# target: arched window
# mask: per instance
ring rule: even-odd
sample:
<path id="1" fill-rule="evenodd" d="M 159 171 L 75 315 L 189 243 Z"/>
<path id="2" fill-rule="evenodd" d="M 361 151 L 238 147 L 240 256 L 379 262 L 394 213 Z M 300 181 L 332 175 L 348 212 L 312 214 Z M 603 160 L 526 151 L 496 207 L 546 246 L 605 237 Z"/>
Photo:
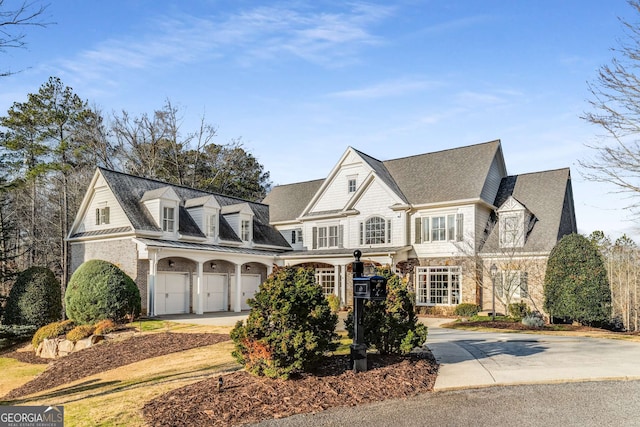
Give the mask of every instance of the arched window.
<path id="1" fill-rule="evenodd" d="M 387 222 L 384 218 L 380 217 L 373 217 L 365 221 L 364 230 L 364 244 L 383 244 L 388 242 L 388 235 Z"/>

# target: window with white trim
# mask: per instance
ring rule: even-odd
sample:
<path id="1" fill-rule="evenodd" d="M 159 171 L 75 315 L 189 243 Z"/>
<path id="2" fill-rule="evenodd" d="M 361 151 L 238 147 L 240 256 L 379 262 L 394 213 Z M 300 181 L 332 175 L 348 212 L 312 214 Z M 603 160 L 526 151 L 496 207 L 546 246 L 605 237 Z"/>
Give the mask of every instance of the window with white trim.
<path id="1" fill-rule="evenodd" d="M 496 278 L 496 295 L 500 298 L 509 297 L 506 299 L 510 300 L 516 298 L 526 298 L 529 296 L 528 289 L 528 273 L 520 270 L 504 270 L 499 272 Z"/>
<path id="2" fill-rule="evenodd" d="M 356 187 L 357 183 L 356 178 L 351 177 L 349 178 L 348 179 L 348 191 L 349 193 L 353 193 L 356 191 Z"/>
<path id="3" fill-rule="evenodd" d="M 303 243 L 302 234 L 302 230 L 298 229 L 296 230 L 291 230 L 291 244 L 295 244 L 297 243 L 301 244 Z"/>
<path id="4" fill-rule="evenodd" d="M 330 295 L 335 293 L 335 270 L 332 268 L 315 268 L 315 279 L 317 284 L 322 287 L 325 296 Z"/>
<path id="5" fill-rule="evenodd" d="M 505 248 L 520 247 L 524 245 L 524 212 L 512 212 L 508 213 L 499 213 L 499 224 L 500 246 Z"/>
<path id="6" fill-rule="evenodd" d="M 108 206 L 106 207 L 100 208 L 96 208 L 95 215 L 96 213 L 96 225 L 109 224 L 110 222 L 110 211 Z"/>
<path id="7" fill-rule="evenodd" d="M 462 241 L 464 229 L 464 215 L 461 213 L 438 215 L 421 217 L 417 217 L 415 223 L 415 243 L 454 241 Z"/>
<path id="8" fill-rule="evenodd" d="M 461 268 L 457 266 L 449 267 L 418 267 L 416 271 L 416 301 L 418 305 L 458 305 L 461 301 Z"/>
<path id="9" fill-rule="evenodd" d="M 386 244 L 391 243 L 391 221 L 381 217 L 373 217 L 368 219 L 364 222 L 360 223 L 360 244 L 363 245 Z"/>
<path id="10" fill-rule="evenodd" d="M 215 237 L 216 235 L 217 230 L 218 218 L 217 214 L 211 214 L 207 216 L 207 236 L 211 237 Z"/>
<path id="11" fill-rule="evenodd" d="M 163 207 L 162 227 L 163 231 L 168 232 L 175 232 L 175 208 L 171 207 Z"/>
<path id="12" fill-rule="evenodd" d="M 246 242 L 251 240 L 251 222 L 248 220 L 242 220 L 241 223 L 241 240 Z"/>
<path id="13" fill-rule="evenodd" d="M 335 248 L 342 247 L 343 243 L 343 225 L 328 225 L 330 226 L 314 227 L 312 231 L 313 235 L 313 248 Z"/>

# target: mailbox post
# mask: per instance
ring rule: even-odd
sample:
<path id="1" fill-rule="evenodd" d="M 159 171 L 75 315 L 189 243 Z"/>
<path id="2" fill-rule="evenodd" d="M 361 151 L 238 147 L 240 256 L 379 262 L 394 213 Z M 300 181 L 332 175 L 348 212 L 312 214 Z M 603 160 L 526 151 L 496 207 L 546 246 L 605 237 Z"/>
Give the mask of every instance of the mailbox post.
<path id="1" fill-rule="evenodd" d="M 353 342 L 350 348 L 350 355 L 351 367 L 354 372 L 362 372 L 367 370 L 367 347 L 364 341 L 364 326 L 363 322 L 364 304 L 364 300 L 373 300 L 384 301 L 386 298 L 386 286 L 387 280 L 380 276 L 364 277 L 363 274 L 364 269 L 363 264 L 360 260 L 361 254 L 361 250 L 356 250 L 354 253 L 355 260 L 352 265 L 353 269 L 353 302 L 354 314 L 353 318 L 354 332 Z"/>

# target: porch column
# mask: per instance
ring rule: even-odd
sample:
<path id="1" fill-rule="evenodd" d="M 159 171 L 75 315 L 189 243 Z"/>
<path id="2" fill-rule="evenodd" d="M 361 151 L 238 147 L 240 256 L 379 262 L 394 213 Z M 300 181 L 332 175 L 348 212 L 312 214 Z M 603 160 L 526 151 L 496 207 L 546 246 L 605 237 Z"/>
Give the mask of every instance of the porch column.
<path id="1" fill-rule="evenodd" d="M 242 297 L 243 299 L 242 291 L 241 264 L 235 264 L 235 278 L 236 284 L 235 282 L 236 294 L 234 312 L 242 312 Z"/>
<path id="2" fill-rule="evenodd" d="M 157 272 L 158 255 L 157 251 L 154 251 L 149 258 L 149 274 L 147 280 L 147 315 L 150 317 L 154 317 L 156 312 L 155 307 L 155 283 Z"/>
<path id="3" fill-rule="evenodd" d="M 196 314 L 201 315 L 203 314 L 204 301 L 203 290 L 203 263 L 199 261 L 197 263 L 196 292 Z"/>
<path id="4" fill-rule="evenodd" d="M 273 266 L 274 265 L 270 264 L 267 267 L 267 277 L 271 275 L 273 271 Z"/>
<path id="5" fill-rule="evenodd" d="M 336 296 L 340 297 L 341 286 L 340 273 L 340 265 L 335 265 L 334 268 L 334 281 L 335 285 L 334 292 L 333 292 Z"/>
<path id="6" fill-rule="evenodd" d="M 347 281 L 347 269 L 345 264 L 344 266 L 342 266 L 341 282 L 341 291 L 340 298 L 341 302 L 344 306 L 348 306 L 349 305 L 347 301 L 346 293 Z"/>

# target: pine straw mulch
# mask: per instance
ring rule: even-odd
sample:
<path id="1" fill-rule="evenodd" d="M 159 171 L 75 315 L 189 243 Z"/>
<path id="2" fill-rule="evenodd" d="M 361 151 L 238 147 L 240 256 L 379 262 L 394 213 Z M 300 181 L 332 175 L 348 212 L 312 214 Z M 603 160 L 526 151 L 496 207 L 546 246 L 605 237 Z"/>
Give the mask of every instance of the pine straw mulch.
<path id="1" fill-rule="evenodd" d="M 297 414 L 318 412 L 332 407 L 351 406 L 389 399 L 403 398 L 432 390 L 437 374 L 438 365 L 429 351 L 408 356 L 383 356 L 374 354 L 368 355 L 368 371 L 357 373 L 349 370 L 349 356 L 331 356 L 314 372 L 289 380 L 277 380 L 254 376 L 244 371 L 240 371 L 225 375 L 222 390 L 217 392 L 218 376 L 167 393 L 147 403 L 142 410 L 147 424 L 155 426 L 225 426 L 259 422 L 266 419 L 281 418 Z"/>
<path id="2" fill-rule="evenodd" d="M 36 357 L 33 352 L 15 351 L 3 354 L 3 357 L 12 357 L 28 363 L 50 363 L 45 371 L 21 387 L 14 389 L 4 396 L 2 400 L 11 400 L 66 384 L 85 377 L 147 359 L 194 348 L 216 344 L 230 339 L 229 334 L 201 333 L 176 333 L 164 332 L 159 333 L 135 335 L 125 340 L 106 341 L 100 344 L 53 361 Z"/>

